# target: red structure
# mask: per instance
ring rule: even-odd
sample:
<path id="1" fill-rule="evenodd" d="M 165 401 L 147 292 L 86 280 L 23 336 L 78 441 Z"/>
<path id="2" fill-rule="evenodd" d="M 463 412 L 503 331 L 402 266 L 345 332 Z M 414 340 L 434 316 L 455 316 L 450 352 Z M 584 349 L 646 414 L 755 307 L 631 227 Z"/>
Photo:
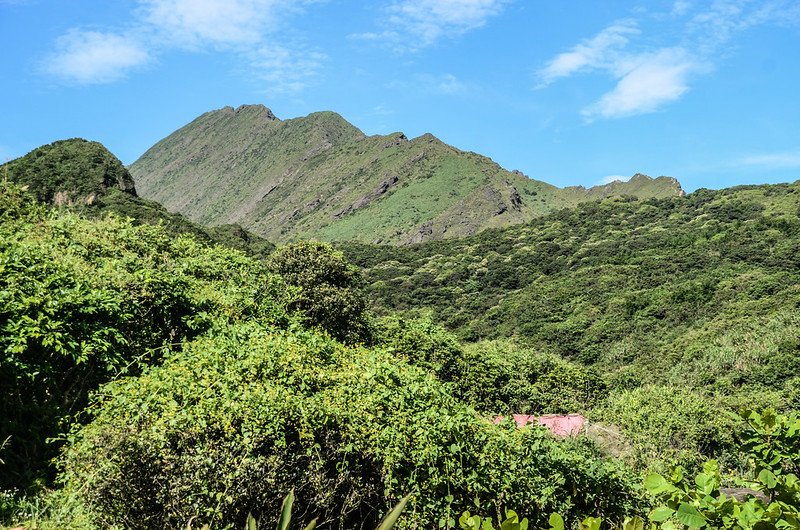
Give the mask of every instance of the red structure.
<path id="1" fill-rule="evenodd" d="M 540 416 L 516 414 L 512 416 L 518 428 L 524 427 L 530 424 L 537 424 L 546 427 L 553 434 L 560 437 L 574 436 L 580 434 L 586 423 L 586 418 L 579 414 L 559 415 L 544 415 Z M 503 416 L 497 416 L 493 422 L 498 425 L 505 417 Z"/>

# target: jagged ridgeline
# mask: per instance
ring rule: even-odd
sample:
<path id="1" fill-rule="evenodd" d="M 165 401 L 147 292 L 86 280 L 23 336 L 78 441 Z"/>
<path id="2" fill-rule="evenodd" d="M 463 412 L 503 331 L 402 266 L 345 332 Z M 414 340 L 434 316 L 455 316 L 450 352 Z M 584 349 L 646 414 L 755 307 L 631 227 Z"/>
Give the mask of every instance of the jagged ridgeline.
<path id="1" fill-rule="evenodd" d="M 639 174 L 628 182 L 619 182 L 587 189 L 580 187 L 559 188 L 504 169 L 487 157 L 453 148 L 428 133 L 410 140 L 402 133 L 368 136 L 334 112 L 319 112 L 297 119 L 281 120 L 263 105 L 246 105 L 235 109 L 228 107 L 204 114 L 156 144 L 129 168 L 141 195 L 204 225 L 236 223 L 274 242 L 310 238 L 326 240 L 356 240 L 365 242 L 408 243 L 465 236 L 486 228 L 508 226 L 524 222 L 552 211 L 611 195 L 633 195 L 646 198 L 675 196 L 683 193 L 677 181 L 669 177 L 650 178 Z"/>
<path id="2" fill-rule="evenodd" d="M 58 141 L 42 146 L 19 158 L 0 166 L 0 175 L 28 189 L 37 200 L 52 205 L 73 208 L 90 217 L 112 213 L 134 219 L 135 223 L 164 224 L 170 232 L 191 234 L 201 242 L 223 244 L 262 258 L 273 249 L 274 245 L 236 225 L 221 225 L 210 228 L 200 226 L 179 214 L 172 214 L 156 202 L 139 197 L 132 176 L 119 159 L 99 143 L 76 138 Z"/>

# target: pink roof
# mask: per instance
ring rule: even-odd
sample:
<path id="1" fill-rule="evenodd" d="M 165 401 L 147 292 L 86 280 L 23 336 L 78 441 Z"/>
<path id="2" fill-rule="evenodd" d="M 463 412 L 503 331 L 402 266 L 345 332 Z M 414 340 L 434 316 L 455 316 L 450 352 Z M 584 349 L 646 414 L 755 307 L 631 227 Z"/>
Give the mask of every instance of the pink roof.
<path id="1" fill-rule="evenodd" d="M 546 427 L 553 435 L 564 437 L 577 435 L 582 431 L 586 422 L 586 418 L 579 414 L 559 415 L 546 415 L 538 416 L 530 415 L 514 414 L 513 418 L 518 428 L 522 428 L 531 423 L 540 425 Z M 498 425 L 505 417 L 503 416 L 497 416 L 493 422 Z"/>

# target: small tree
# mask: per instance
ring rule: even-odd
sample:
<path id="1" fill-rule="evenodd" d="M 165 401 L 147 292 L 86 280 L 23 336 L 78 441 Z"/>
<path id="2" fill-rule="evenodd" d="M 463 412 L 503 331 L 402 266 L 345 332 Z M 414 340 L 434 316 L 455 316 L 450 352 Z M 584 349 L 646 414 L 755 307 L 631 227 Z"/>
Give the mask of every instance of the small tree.
<path id="1" fill-rule="evenodd" d="M 287 284 L 301 288 L 301 292 L 290 308 L 298 311 L 305 316 L 309 324 L 320 327 L 337 339 L 346 342 L 363 342 L 369 340 L 370 328 L 365 312 L 366 303 L 360 289 L 362 281 L 358 269 L 346 261 L 342 253 L 332 248 L 329 244 L 309 241 L 285 245 L 275 251 L 268 260 L 270 270 L 282 276 Z"/>

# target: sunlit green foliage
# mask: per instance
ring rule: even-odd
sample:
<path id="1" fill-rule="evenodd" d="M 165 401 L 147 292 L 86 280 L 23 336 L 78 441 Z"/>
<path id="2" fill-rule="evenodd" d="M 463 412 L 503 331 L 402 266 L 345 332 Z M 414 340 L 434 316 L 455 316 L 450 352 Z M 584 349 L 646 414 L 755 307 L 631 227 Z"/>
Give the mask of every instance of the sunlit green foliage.
<path id="1" fill-rule="evenodd" d="M 647 382 L 699 386 L 711 383 L 725 392 L 749 384 L 777 386 L 797 372 L 798 330 L 800 230 L 796 205 L 797 185 L 779 185 L 714 192 L 701 190 L 683 198 L 644 201 L 613 199 L 584 205 L 539 219 L 523 226 L 485 232 L 464 240 L 439 242 L 408 248 L 344 245 L 348 258 L 363 267 L 371 306 L 381 313 L 427 308 L 437 321 L 469 340 L 511 336 L 538 349 L 597 366 L 609 374 L 615 386 L 634 386 Z"/>
<path id="2" fill-rule="evenodd" d="M 522 348 L 510 341 L 487 341 L 466 346 L 459 366 L 460 372 L 457 382 L 462 398 L 480 410 L 496 413 L 519 413 L 523 414 L 546 413 L 571 413 L 585 411 L 604 398 L 606 393 L 605 383 L 594 371 L 578 364 L 564 360 L 552 354 L 543 354 L 527 348 Z"/>
<path id="3" fill-rule="evenodd" d="M 685 476 L 682 468 L 677 468 L 666 478 L 658 474 L 650 474 L 644 482 L 648 492 L 658 499 L 658 503 L 650 514 L 650 520 L 657 523 L 664 529 L 680 528 L 741 529 L 780 528 L 800 528 L 800 481 L 798 477 L 800 461 L 800 419 L 794 414 L 787 416 L 779 415 L 771 408 L 760 413 L 750 410 L 743 410 L 740 416 L 748 423 L 741 436 L 742 448 L 748 456 L 751 467 L 752 478 L 742 483 L 749 488 L 739 492 L 747 498 L 738 501 L 732 494 L 721 489 L 723 479 L 716 461 L 707 462 L 703 470 L 692 479 Z"/>
<path id="4" fill-rule="evenodd" d="M 2 165 L 3 176 L 20 185 L 28 186 L 38 200 L 48 203 L 91 203 L 100 195 L 113 188 L 135 194 L 133 179 L 119 160 L 108 152 L 102 144 L 79 139 L 73 139 L 55 142 L 38 148 L 24 156 Z"/>
<path id="5" fill-rule="evenodd" d="M 306 319 L 307 325 L 320 327 L 336 338 L 348 342 L 368 341 L 370 334 L 369 323 L 365 314 L 365 300 L 360 290 L 361 278 L 358 269 L 345 261 L 341 252 L 334 249 L 326 243 L 312 242 L 301 242 L 283 246 L 269 256 L 267 263 L 269 269 L 283 278 L 288 284 L 300 288 L 299 294 L 290 307 L 300 312 Z"/>
<path id="6" fill-rule="evenodd" d="M 709 412 L 724 410 L 729 404 L 723 400 L 685 387 L 648 385 L 631 390 L 612 392 L 606 401 L 592 413 L 592 417 L 620 427 L 625 440 L 626 446 L 620 455 L 632 466 L 642 469 L 650 468 L 661 471 L 670 464 L 678 464 L 687 469 L 696 469 L 708 458 L 724 459 L 728 465 L 737 465 L 736 446 L 734 435 L 737 423 L 725 414 Z"/>
<path id="7" fill-rule="evenodd" d="M 463 348 L 454 335 L 448 332 L 440 326 L 434 325 L 430 318 L 410 318 L 386 317 L 375 323 L 374 336 L 375 343 L 390 349 L 399 357 L 413 364 L 421 367 L 433 373 L 442 381 L 452 381 L 463 378 L 465 374 L 463 365 L 464 353 Z"/>
<path id="8" fill-rule="evenodd" d="M 174 237 L 158 226 L 136 226 L 115 218 L 91 222 L 67 212 L 47 211 L 14 186 L 6 183 L 0 184 L 0 384 L 0 441 L 11 436 L 2 457 L 5 462 L 0 478 L 0 487 L 23 487 L 43 475 L 57 445 L 45 441 L 60 434 L 71 419 L 85 406 L 88 393 L 106 380 L 137 371 L 140 365 L 156 361 L 164 348 L 196 335 L 217 324 L 246 319 L 268 323 L 286 322 L 286 292 L 279 279 L 268 273 L 262 264 L 235 251 L 217 247 L 207 247 L 188 237 Z"/>
<path id="9" fill-rule="evenodd" d="M 510 506 L 530 506 L 537 520 L 555 509 L 571 514 L 601 513 L 614 518 L 636 503 L 629 480 L 619 466 L 597 459 L 587 444 L 559 442 L 543 429 L 522 429 L 493 425 L 455 398 L 444 385 L 425 371 L 402 362 L 389 350 L 351 348 L 306 332 L 275 332 L 251 325 L 238 325 L 184 345 L 181 353 L 169 355 L 162 366 L 150 368 L 139 378 L 120 380 L 103 388 L 101 401 L 91 409 L 95 420 L 75 434 L 66 457 L 67 488 L 82 493 L 105 524 L 115 523 L 130 528 L 179 527 L 193 517 L 218 524 L 243 520 L 249 511 L 259 520 L 275 516 L 280 499 L 275 493 L 293 488 L 302 512 L 321 521 L 369 522 L 402 496 L 412 494 L 413 503 L 406 518 L 409 525 L 453 519 L 470 505 L 488 511 Z"/>

